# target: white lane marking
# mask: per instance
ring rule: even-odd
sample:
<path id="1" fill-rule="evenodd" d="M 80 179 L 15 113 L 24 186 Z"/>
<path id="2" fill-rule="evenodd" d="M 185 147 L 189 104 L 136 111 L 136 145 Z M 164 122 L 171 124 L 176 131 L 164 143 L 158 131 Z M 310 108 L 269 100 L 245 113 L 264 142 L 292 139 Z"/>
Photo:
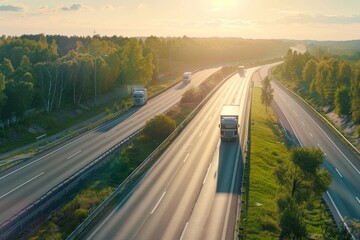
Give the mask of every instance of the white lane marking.
<path id="1" fill-rule="evenodd" d="M 310 135 L 313 139 L 313 136 L 311 132 L 309 132 Z"/>
<path id="2" fill-rule="evenodd" d="M 160 203 L 164 197 L 166 193 L 167 192 L 164 192 L 159 200 L 151 212 L 151 215 L 155 212 Z"/>
<path id="3" fill-rule="evenodd" d="M 183 240 L 184 237 L 187 229 L 188 225 L 189 222 L 187 222 L 181 235 L 180 240 Z"/>
<path id="4" fill-rule="evenodd" d="M 111 132 L 105 136 L 105 138 L 109 137 L 116 132 L 113 132 L 115 131 Z"/>
<path id="5" fill-rule="evenodd" d="M 203 181 L 203 186 L 205 183 L 210 170 L 211 166 L 211 163 L 208 168 L 207 172 Z"/>
<path id="6" fill-rule="evenodd" d="M 347 224 L 344 220 L 344 219 L 340 213 L 338 209 L 328 191 L 326 191 L 326 193 L 334 207 L 337 213 L 345 227 L 349 233 L 351 232 Z"/>
<path id="7" fill-rule="evenodd" d="M 323 149 L 319 143 L 317 143 L 318 146 L 324 154 L 326 157 L 326 154 Z"/>
<path id="8" fill-rule="evenodd" d="M 190 153 L 189 152 L 183 162 L 186 162 L 189 157 Z"/>
<path id="9" fill-rule="evenodd" d="M 201 137 L 203 133 L 203 131 L 201 131 L 201 134 L 200 132 L 199 137 Z"/>
<path id="10" fill-rule="evenodd" d="M 356 197 L 356 199 L 359 203 L 360 205 L 360 201 L 358 197 Z"/>
<path id="11" fill-rule="evenodd" d="M 237 161 L 236 161 L 233 173 L 231 187 L 229 197 L 229 199 L 226 212 L 225 221 L 224 226 L 223 224 L 222 240 L 226 240 L 226 236 L 227 228 L 229 217 L 231 204 L 233 195 L 234 195 L 233 193 L 235 185 L 236 172 L 237 170 L 239 160 L 239 156 L 240 150 L 239 152 L 240 147 L 238 147 L 236 157 Z"/>
<path id="12" fill-rule="evenodd" d="M 208 119 L 209 122 L 212 118 L 212 117 L 211 115 Z"/>
<path id="13" fill-rule="evenodd" d="M 44 172 L 43 172 L 39 174 L 29 180 L 15 188 L 5 194 L 0 197 L 0 199 L 1 199 L 6 196 L 10 194 L 23 186 L 37 178 L 44 174 Z"/>
<path id="14" fill-rule="evenodd" d="M 73 154 L 66 158 L 69 159 L 73 157 L 82 152 L 80 149 L 79 151 Z"/>
<path id="15" fill-rule="evenodd" d="M 293 111 L 297 117 L 299 117 L 298 113 L 294 110 Z"/>
<path id="16" fill-rule="evenodd" d="M 335 147 L 347 161 L 355 170 L 360 176 L 360 172 L 354 165 L 347 157 L 338 147 L 330 138 L 325 132 L 311 117 L 297 102 L 293 100 L 294 103 L 306 114 L 309 118 L 323 133 L 328 139 Z M 277 88 L 281 91 L 286 94 L 285 91 L 284 91 L 279 88 Z M 290 99 L 292 100 L 291 97 Z"/>
<path id="17" fill-rule="evenodd" d="M 1 177 L 0 176 L 0 180 L 1 180 L 31 165 L 41 160 L 46 157 L 59 151 L 65 148 L 70 145 L 79 141 L 93 133 L 99 129 L 105 128 L 106 127 L 114 123 L 114 121 L 112 121 L 104 125 L 102 125 L 94 129 L 83 136 L 76 139 L 53 151 L 31 162 L 15 170 Z M 124 117 L 127 116 L 133 112 L 130 112 L 119 118 L 119 119 Z"/>
<path id="18" fill-rule="evenodd" d="M 337 168 L 335 168 L 336 171 L 340 176 L 342 179 L 343 177 L 342 175 Z"/>
<path id="19" fill-rule="evenodd" d="M 304 127 L 305 125 L 305 124 L 302 120 L 301 122 Z"/>

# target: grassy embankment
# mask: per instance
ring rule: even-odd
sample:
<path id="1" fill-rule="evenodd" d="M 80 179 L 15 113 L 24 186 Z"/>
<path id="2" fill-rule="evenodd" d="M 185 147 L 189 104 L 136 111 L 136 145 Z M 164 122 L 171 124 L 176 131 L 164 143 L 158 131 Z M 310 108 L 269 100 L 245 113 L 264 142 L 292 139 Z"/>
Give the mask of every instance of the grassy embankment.
<path id="1" fill-rule="evenodd" d="M 159 145 L 161 141 L 146 141 L 145 136 L 141 136 L 133 142 L 133 143 L 116 154 L 109 162 L 99 169 L 93 177 L 87 181 L 86 185 L 84 185 L 76 196 L 68 201 L 63 207 L 53 213 L 52 217 L 40 227 L 38 231 L 30 238 L 31 240 L 46 239 L 62 239 L 72 232 L 75 228 L 83 219 L 87 217 L 90 211 L 108 197 L 115 188 Z M 176 106 L 166 114 L 171 118 L 175 120 L 177 125 L 183 121 L 197 105 L 202 99 L 195 99 L 198 101 L 183 103 Z M 234 69 L 225 69 L 223 73 L 216 73 L 195 90 L 204 97 L 221 81 L 223 76 L 227 76 Z"/>
<path id="2" fill-rule="evenodd" d="M 245 199 L 246 213 L 241 216 L 240 226 L 244 227 L 244 230 L 239 233 L 245 235 L 247 239 L 277 239 L 280 233 L 279 222 L 280 217 L 277 205 L 278 191 L 279 186 L 274 175 L 274 171 L 282 161 L 289 161 L 290 154 L 290 150 L 286 145 L 284 136 L 271 109 L 270 108 L 266 114 L 265 107 L 261 102 L 261 88 L 254 88 L 252 100 L 251 125 L 250 135 L 251 137 L 250 158 L 248 166 L 246 170 L 246 175 L 248 180 L 247 189 L 245 192 Z M 310 234 L 319 236 L 318 239 L 322 239 L 322 226 L 332 221 L 324 212 L 325 208 L 319 201 L 314 204 L 313 209 L 306 210 L 306 218 L 307 230 Z"/>

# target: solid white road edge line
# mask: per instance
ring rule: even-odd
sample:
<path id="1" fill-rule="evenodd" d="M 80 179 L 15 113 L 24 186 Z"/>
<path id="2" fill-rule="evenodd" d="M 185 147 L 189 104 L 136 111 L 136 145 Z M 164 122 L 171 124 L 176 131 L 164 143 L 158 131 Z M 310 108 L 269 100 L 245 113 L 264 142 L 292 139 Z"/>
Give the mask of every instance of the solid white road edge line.
<path id="1" fill-rule="evenodd" d="M 117 206 L 102 222 L 92 233 L 87 239 L 92 239 L 97 232 L 101 229 L 116 212 L 121 208 L 125 201 L 127 201 L 130 196 L 132 195 L 136 188 L 133 188 L 125 197 Z"/>
<path id="2" fill-rule="evenodd" d="M 46 172 L 43 172 L 39 174 L 29 180 L 15 188 L 5 194 L 0 197 L 0 199 L 1 199 L 6 196 L 10 194 L 23 186 L 37 178 L 45 173 Z"/>
<path id="3" fill-rule="evenodd" d="M 340 213 L 338 209 L 333 200 L 328 191 L 326 193 L 334 207 L 336 211 L 339 216 L 345 227 L 349 233 L 351 232 L 347 224 L 344 220 L 344 219 Z"/>
<path id="4" fill-rule="evenodd" d="M 325 132 L 311 117 L 294 99 L 293 101 L 310 119 L 323 133 L 328 139 L 343 156 L 347 161 L 355 170 L 360 176 L 360 172 L 354 165 L 346 156 L 337 146 L 330 138 Z M 281 91 L 286 94 L 283 90 L 278 87 L 280 90 Z M 291 96 L 290 99 L 292 99 Z"/>

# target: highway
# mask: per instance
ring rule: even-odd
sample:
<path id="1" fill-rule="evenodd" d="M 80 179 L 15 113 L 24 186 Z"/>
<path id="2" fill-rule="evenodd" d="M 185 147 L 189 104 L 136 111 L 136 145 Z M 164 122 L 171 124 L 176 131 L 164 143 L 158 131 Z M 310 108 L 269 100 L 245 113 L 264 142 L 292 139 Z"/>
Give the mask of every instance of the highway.
<path id="1" fill-rule="evenodd" d="M 280 109 L 284 114 L 280 119 L 291 135 L 299 140 L 300 145 L 310 147 L 319 148 L 325 153 L 325 160 L 323 166 L 330 172 L 333 177 L 333 182 L 330 188 L 324 197 L 334 215 L 336 220 L 343 220 L 346 218 L 360 219 L 360 160 L 358 156 L 351 151 L 350 147 L 343 143 L 339 137 L 331 131 L 329 127 L 322 122 L 309 110 L 305 107 L 303 102 L 294 98 L 279 84 L 275 81 L 271 81 L 274 89 L 274 99 Z M 261 69 L 260 73 L 261 77 L 267 76 L 268 67 Z"/>
<path id="2" fill-rule="evenodd" d="M 134 189 L 117 206 L 110 214 L 96 225 L 92 231 L 86 231 L 84 239 L 226 239 L 233 239 L 234 235 L 236 215 L 241 185 L 241 175 L 243 167 L 242 153 L 239 142 L 221 142 L 218 125 L 221 107 L 226 104 L 233 104 L 240 105 L 240 142 L 246 142 L 248 110 L 251 76 L 255 68 L 247 70 L 246 78 L 242 78 L 237 74 L 230 78 L 209 100 L 200 111 Z"/>
<path id="3" fill-rule="evenodd" d="M 160 95 L 148 101 L 148 104 L 139 109 L 135 109 L 130 113 L 82 135 L 74 139 L 48 151 L 23 164 L 8 170 L 0 175 L 0 224 L 10 218 L 16 213 L 38 199 L 48 191 L 61 182 L 71 176 L 77 171 L 95 159 L 114 145 L 145 125 L 145 122 L 155 115 L 162 113 L 178 102 L 185 90 L 191 86 L 197 86 L 209 76 L 221 68 L 212 68 L 194 73 L 192 82 L 187 85 L 179 83 Z"/>

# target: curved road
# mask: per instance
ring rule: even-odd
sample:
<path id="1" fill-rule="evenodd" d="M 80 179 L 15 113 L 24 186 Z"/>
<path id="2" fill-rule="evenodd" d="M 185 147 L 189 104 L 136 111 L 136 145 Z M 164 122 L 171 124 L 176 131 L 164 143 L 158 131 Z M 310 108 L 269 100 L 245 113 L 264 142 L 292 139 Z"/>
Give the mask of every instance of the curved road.
<path id="1" fill-rule="evenodd" d="M 305 107 L 303 102 L 295 98 L 276 81 L 272 81 L 272 85 L 274 89 L 274 99 L 283 115 L 280 119 L 287 130 L 295 138 L 297 138 L 301 146 L 312 147 L 321 149 L 325 155 L 324 167 L 329 170 L 333 177 L 333 182 L 329 190 L 324 196 L 327 203 L 337 220 L 343 221 L 346 218 L 360 219 L 360 158 L 335 134 L 309 110 Z M 269 67 L 261 68 L 260 75 L 263 77 L 267 75 Z"/>
<path id="2" fill-rule="evenodd" d="M 214 68 L 194 73 L 192 83 L 186 85 L 181 82 L 158 96 L 148 101 L 148 104 L 139 109 L 135 109 L 130 113 L 125 116 L 120 117 L 109 123 L 74 139 L 55 148 L 25 163 L 0 174 L 0 224 L 12 217 L 17 212 L 31 204 L 59 183 L 73 175 L 77 171 L 95 159 L 114 145 L 134 132 L 144 126 L 146 121 L 155 115 L 162 113 L 178 102 L 185 90 L 191 86 L 197 86 L 209 76 L 221 68 Z"/>
<path id="3" fill-rule="evenodd" d="M 241 78 L 237 73 L 232 77 L 214 94 L 197 115 L 189 124 L 175 141 L 159 159 L 153 167 L 129 195 L 114 210 L 83 238 L 90 239 L 223 239 L 233 239 L 234 233 L 236 216 L 241 183 L 241 176 L 243 164 L 241 151 L 243 151 L 239 146 L 239 142 L 221 142 L 219 136 L 219 115 L 223 104 L 240 104 L 241 119 L 247 119 L 250 87 L 250 77 L 255 68 L 247 71 L 247 78 Z M 240 121 L 241 143 L 246 136 L 247 132 L 247 124 Z"/>

